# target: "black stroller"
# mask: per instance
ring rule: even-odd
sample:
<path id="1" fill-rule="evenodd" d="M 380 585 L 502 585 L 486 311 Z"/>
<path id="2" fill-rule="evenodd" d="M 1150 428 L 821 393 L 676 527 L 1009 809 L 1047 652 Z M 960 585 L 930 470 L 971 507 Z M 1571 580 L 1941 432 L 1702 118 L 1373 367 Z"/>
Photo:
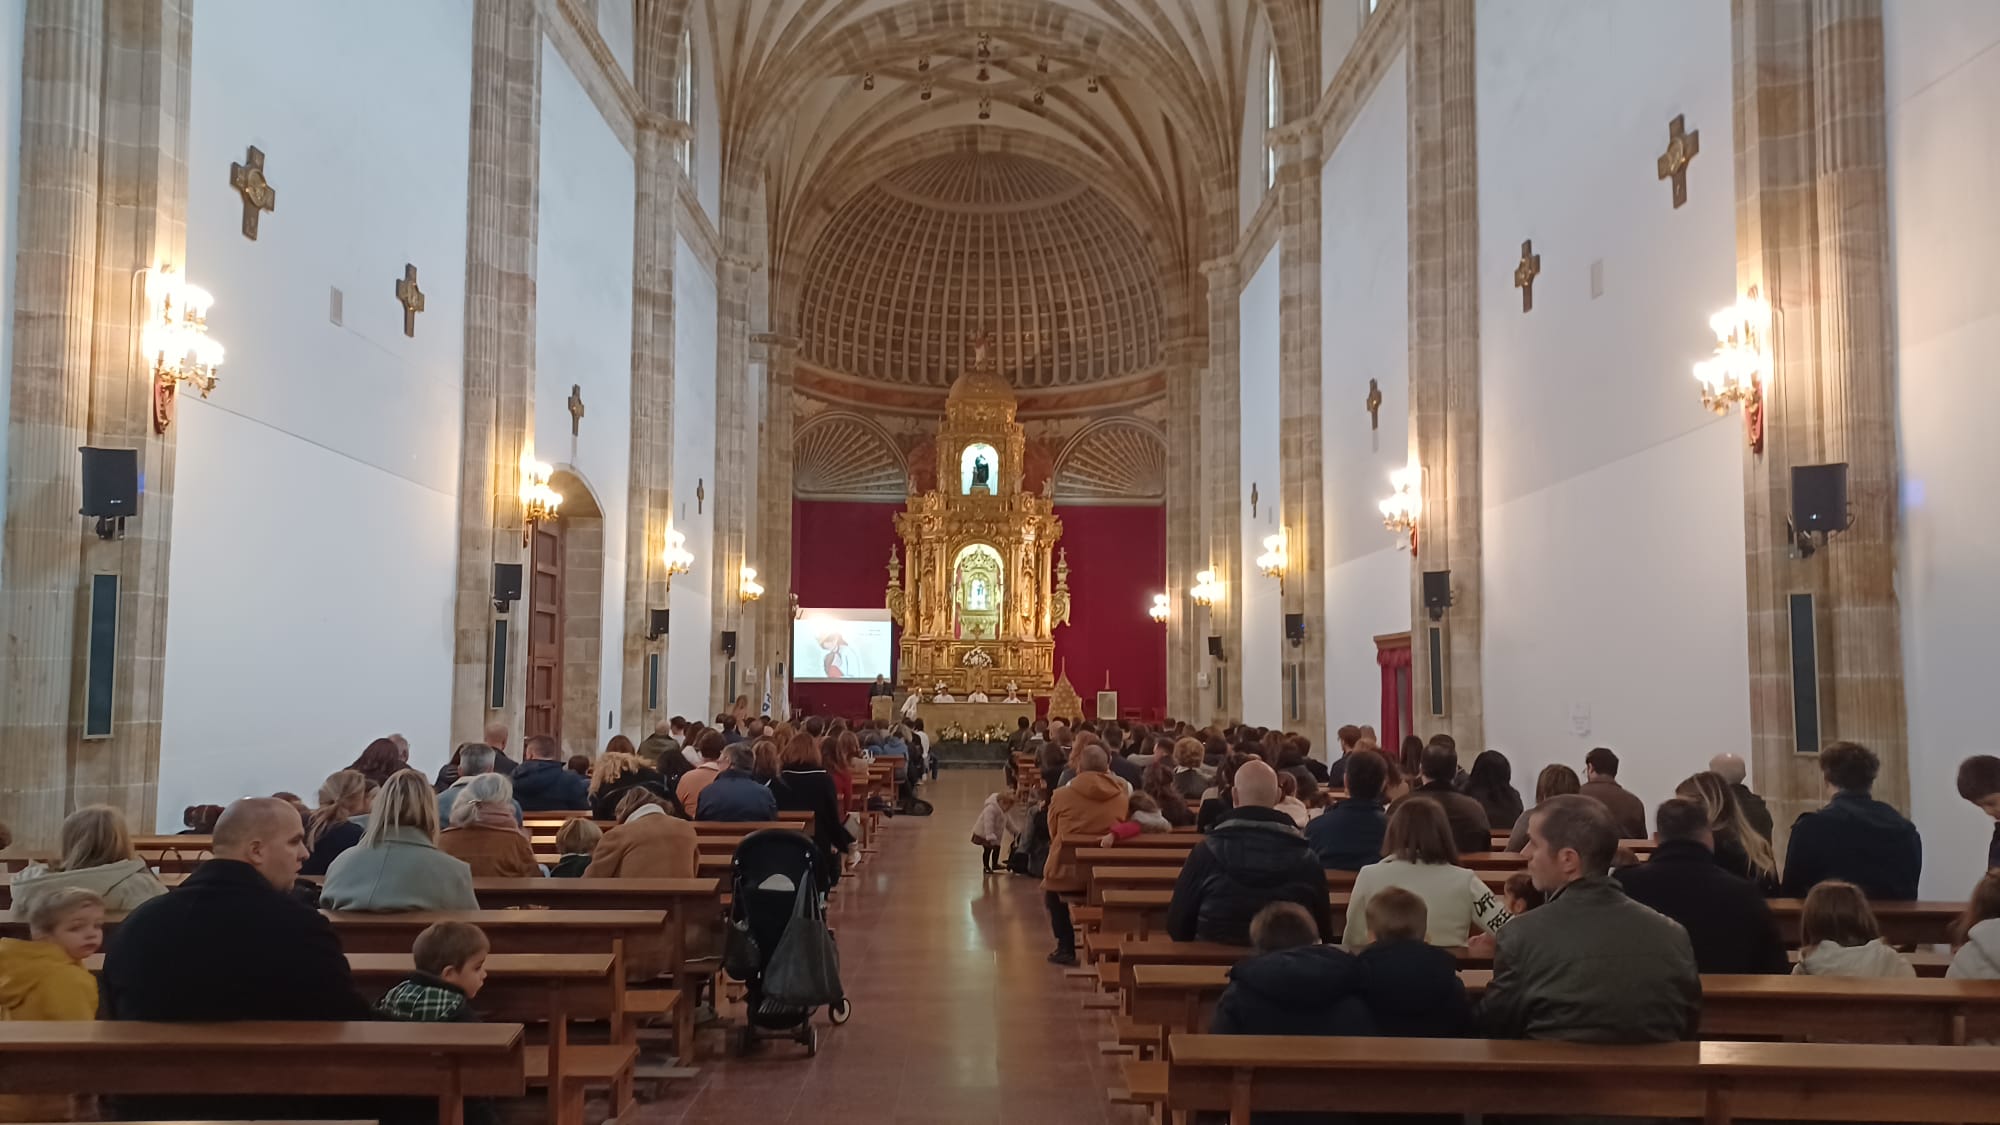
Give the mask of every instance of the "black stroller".
<path id="1" fill-rule="evenodd" d="M 789 1038 L 805 1046 L 809 1057 L 817 1053 L 817 1034 L 810 1017 L 824 1004 L 834 1025 L 846 1022 L 852 1010 L 839 985 L 837 963 L 825 925 L 817 844 L 802 832 L 768 828 L 745 835 L 732 857 L 732 903 L 725 971 L 747 985 L 747 1019 L 739 1043 L 739 1053 L 747 1055 L 764 1039 Z"/>

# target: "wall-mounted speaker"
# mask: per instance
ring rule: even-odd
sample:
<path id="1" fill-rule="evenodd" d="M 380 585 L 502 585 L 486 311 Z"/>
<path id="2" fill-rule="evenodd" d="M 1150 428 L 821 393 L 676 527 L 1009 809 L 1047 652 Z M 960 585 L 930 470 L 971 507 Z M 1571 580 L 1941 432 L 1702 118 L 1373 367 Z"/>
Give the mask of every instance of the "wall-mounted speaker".
<path id="1" fill-rule="evenodd" d="M 1451 607 L 1454 601 L 1452 593 L 1449 569 L 1448 570 L 1424 571 L 1422 575 L 1422 588 L 1424 605 L 1433 621 L 1441 618 L 1445 610 Z"/>
<path id="2" fill-rule="evenodd" d="M 668 635 L 670 610 L 663 608 L 649 610 L 647 637 L 650 641 Z"/>
<path id="3" fill-rule="evenodd" d="M 496 611 L 502 613 L 507 612 L 511 604 L 521 599 L 522 590 L 522 580 L 523 566 L 518 563 L 494 563 L 493 598 Z"/>
<path id="4" fill-rule="evenodd" d="M 1207 649 L 1210 656 L 1217 660 L 1225 660 L 1222 643 L 1222 637 L 1218 635 L 1209 635 L 1207 639 Z"/>
<path id="5" fill-rule="evenodd" d="M 1832 536 L 1848 530 L 1854 522 L 1849 508 L 1846 462 L 1817 465 L 1794 465 L 1791 470 L 1791 514 L 1787 530 L 1801 558 L 1809 557 Z"/>
<path id="6" fill-rule="evenodd" d="M 79 515 L 113 519 L 126 518 L 137 514 L 139 494 L 138 450 L 134 449 L 80 447 L 82 502 Z"/>
<path id="7" fill-rule="evenodd" d="M 721 651 L 725 656 L 734 657 L 737 650 L 737 633 L 733 631 L 723 631 L 720 633 Z"/>
<path id="8" fill-rule="evenodd" d="M 1286 613 L 1284 622 L 1285 636 L 1288 642 L 1295 647 L 1302 645 L 1306 636 L 1305 615 L 1301 613 Z"/>

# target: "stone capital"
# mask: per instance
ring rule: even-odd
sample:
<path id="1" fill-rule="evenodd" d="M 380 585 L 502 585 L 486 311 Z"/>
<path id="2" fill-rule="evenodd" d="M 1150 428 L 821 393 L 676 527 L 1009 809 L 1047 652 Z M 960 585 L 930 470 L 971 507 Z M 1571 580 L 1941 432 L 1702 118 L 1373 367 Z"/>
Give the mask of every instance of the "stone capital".
<path id="1" fill-rule="evenodd" d="M 661 112 L 641 109 L 635 116 L 635 125 L 641 132 L 651 132 L 669 140 L 678 141 L 691 140 L 694 136 L 694 128 L 690 123 Z"/>
<path id="2" fill-rule="evenodd" d="M 1241 269 L 1235 256 L 1232 254 L 1204 261 L 1198 267 L 1203 276 L 1207 278 L 1212 289 L 1222 286 L 1233 287 L 1239 283 Z"/>

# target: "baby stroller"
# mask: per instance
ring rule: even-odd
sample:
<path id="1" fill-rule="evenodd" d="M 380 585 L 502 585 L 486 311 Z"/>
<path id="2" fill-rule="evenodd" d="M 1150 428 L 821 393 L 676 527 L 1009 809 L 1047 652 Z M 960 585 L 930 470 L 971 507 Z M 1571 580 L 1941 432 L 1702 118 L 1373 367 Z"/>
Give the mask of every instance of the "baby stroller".
<path id="1" fill-rule="evenodd" d="M 818 850 L 811 838 L 797 831 L 766 828 L 745 836 L 732 858 L 732 903 L 725 971 L 745 984 L 747 1017 L 738 1052 L 747 1056 L 764 1039 L 789 1038 L 805 1046 L 809 1058 L 817 1052 L 817 1035 L 810 1018 L 819 1006 L 827 1005 L 832 1023 L 845 1023 L 852 1011 L 841 989 L 831 936 L 825 927 Z"/>

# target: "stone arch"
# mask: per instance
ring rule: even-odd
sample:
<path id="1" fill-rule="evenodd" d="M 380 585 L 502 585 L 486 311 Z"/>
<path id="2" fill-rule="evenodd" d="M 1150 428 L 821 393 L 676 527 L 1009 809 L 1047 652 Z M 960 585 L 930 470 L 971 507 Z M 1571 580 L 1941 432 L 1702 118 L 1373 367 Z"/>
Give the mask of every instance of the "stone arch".
<path id="1" fill-rule="evenodd" d="M 1290 123 L 1313 112 L 1320 94 L 1319 68 L 1319 16 L 1317 0 L 1257 0 L 1277 54 L 1280 92 L 1280 122 Z"/>
<path id="2" fill-rule="evenodd" d="M 1069 439 L 1055 457 L 1051 476 L 1053 496 L 1058 504 L 1155 504 L 1165 502 L 1167 449 L 1163 433 L 1153 424 L 1132 416 L 1116 416 L 1093 421 Z"/>
<path id="3" fill-rule="evenodd" d="M 813 415 L 800 423 L 794 435 L 793 494 L 803 499 L 902 500 L 908 496 L 909 478 L 908 462 L 892 436 L 874 420 L 857 412 L 836 410 Z"/>
<path id="4" fill-rule="evenodd" d="M 597 494 L 579 469 L 567 463 L 555 465 L 549 485 L 564 498 L 559 517 L 562 522 L 562 683 L 559 734 L 565 756 L 576 753 L 594 754 L 601 748 L 595 716 L 603 710 L 602 693 L 605 543 L 602 505 Z"/>

